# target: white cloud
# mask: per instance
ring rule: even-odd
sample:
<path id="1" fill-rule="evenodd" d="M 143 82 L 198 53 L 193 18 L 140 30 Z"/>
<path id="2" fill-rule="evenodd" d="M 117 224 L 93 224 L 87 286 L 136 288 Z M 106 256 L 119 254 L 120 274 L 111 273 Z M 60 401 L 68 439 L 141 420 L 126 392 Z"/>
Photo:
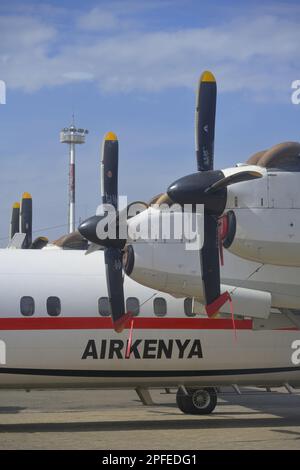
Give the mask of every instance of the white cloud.
<path id="1" fill-rule="evenodd" d="M 102 91 L 117 92 L 129 92 L 137 90 L 153 92 L 172 87 L 194 87 L 198 75 L 203 69 L 210 68 L 215 72 L 221 91 L 242 91 L 254 93 L 258 97 L 288 93 L 291 81 L 298 78 L 298 46 L 300 39 L 300 32 L 297 20 L 269 14 L 262 16 L 235 19 L 230 24 L 168 31 L 129 31 L 117 27 L 119 18 L 111 12 L 101 13 L 99 9 L 93 9 L 81 18 L 80 25 L 75 34 L 62 41 L 58 32 L 53 26 L 35 18 L 23 16 L 0 17 L 0 28 L 1 34 L 0 51 L 1 79 L 6 80 L 8 88 L 18 88 L 27 91 L 33 91 L 46 86 L 64 85 L 74 81 L 94 80 Z M 107 30 L 105 34 L 94 34 L 97 29 L 102 31 Z"/>
<path id="2" fill-rule="evenodd" d="M 13 53 L 18 54 L 29 48 L 41 47 L 41 46 L 46 44 L 54 38 L 56 34 L 54 27 L 46 25 L 35 19 L 28 16 L 15 15 L 13 16 L 0 16 L 0 36 L 1 40 L 0 42 L 1 52 L 6 50 L 8 54 Z"/>
<path id="3" fill-rule="evenodd" d="M 80 15 L 78 22 L 78 26 L 82 29 L 93 31 L 106 31 L 113 30 L 120 27 L 120 21 L 117 15 L 110 11 L 106 11 L 104 7 L 98 8 L 100 7 L 96 7 L 84 15 Z"/>
<path id="4" fill-rule="evenodd" d="M 63 73 L 63 78 L 64 78 L 71 81 L 89 81 L 93 80 L 94 77 L 93 74 L 85 72 L 79 71 L 71 71 Z"/>

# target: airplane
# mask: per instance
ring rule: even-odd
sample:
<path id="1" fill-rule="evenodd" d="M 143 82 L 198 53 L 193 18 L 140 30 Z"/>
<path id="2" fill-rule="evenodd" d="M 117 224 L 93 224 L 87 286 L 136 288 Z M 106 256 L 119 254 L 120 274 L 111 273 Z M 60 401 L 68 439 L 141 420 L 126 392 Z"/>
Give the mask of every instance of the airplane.
<path id="1" fill-rule="evenodd" d="M 164 205 L 192 203 L 205 205 L 199 230 L 204 236 L 199 251 L 187 250 L 184 239 L 168 240 L 158 237 L 154 240 L 136 240 L 132 237 L 120 237 L 122 213 L 118 205 L 118 141 L 115 134 L 109 132 L 104 139 L 102 151 L 102 202 L 105 208 L 111 205 L 117 215 L 109 222 L 117 228 L 115 238 L 104 237 L 99 227 L 109 228 L 109 224 L 103 224 L 106 213 L 101 210 L 78 227 L 82 239 L 90 242 L 89 248 L 80 250 L 68 249 L 68 236 L 59 244 L 48 243 L 41 248 L 14 249 L 14 234 L 10 248 L 0 249 L 0 283 L 2 290 L 0 301 L 0 388 L 136 388 L 145 396 L 148 388 L 177 388 L 176 402 L 180 410 L 188 414 L 210 414 L 217 405 L 217 388 L 225 385 L 278 387 L 283 385 L 296 388 L 300 386 L 300 308 L 297 220 L 300 202 L 297 188 L 299 144 L 284 144 L 252 158 L 247 164 L 224 170 L 213 170 L 213 150 L 216 92 L 216 82 L 211 72 L 204 72 L 199 81 L 196 115 L 196 149 L 198 172 L 171 184 L 166 192 L 154 198 L 150 204 L 140 203 L 138 213 L 130 218 L 126 207 L 126 226 L 128 230 L 152 218 L 158 218 Z M 24 232 L 28 240 L 31 228 L 25 227 Z"/>

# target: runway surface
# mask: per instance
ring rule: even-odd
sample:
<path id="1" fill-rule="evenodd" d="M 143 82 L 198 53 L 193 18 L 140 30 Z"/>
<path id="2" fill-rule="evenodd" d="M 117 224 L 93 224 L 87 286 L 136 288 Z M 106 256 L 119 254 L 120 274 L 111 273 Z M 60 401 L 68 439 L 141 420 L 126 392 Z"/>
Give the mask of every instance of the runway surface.
<path id="1" fill-rule="evenodd" d="M 300 449 L 300 395 L 291 395 L 283 391 L 272 393 L 248 390 L 240 396 L 227 392 L 221 395 L 214 413 L 209 416 L 190 416 L 182 414 L 176 406 L 175 395 L 166 395 L 157 390 L 151 392 L 156 405 L 148 407 L 142 405 L 134 391 L 98 390 L 69 391 L 0 391 L 0 449 L 195 449 Z"/>

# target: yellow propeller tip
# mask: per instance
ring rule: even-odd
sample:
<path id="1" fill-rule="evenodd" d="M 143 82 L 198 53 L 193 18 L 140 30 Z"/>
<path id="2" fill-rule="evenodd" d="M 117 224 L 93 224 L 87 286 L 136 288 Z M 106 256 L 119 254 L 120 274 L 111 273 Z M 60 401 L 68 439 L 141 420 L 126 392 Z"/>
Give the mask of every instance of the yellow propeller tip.
<path id="1" fill-rule="evenodd" d="M 213 72 L 208 71 L 204 71 L 201 76 L 200 79 L 201 82 L 216 82 L 216 80 L 213 74 L 211 73 Z"/>
<path id="2" fill-rule="evenodd" d="M 13 205 L 13 209 L 19 209 L 20 207 L 20 203 L 19 202 L 15 202 Z"/>
<path id="3" fill-rule="evenodd" d="M 111 132 L 108 132 L 105 136 L 105 141 L 117 141 L 118 139 L 115 133 Z"/>
<path id="4" fill-rule="evenodd" d="M 24 192 L 22 196 L 22 199 L 32 199 L 32 197 L 30 193 L 26 192 Z"/>

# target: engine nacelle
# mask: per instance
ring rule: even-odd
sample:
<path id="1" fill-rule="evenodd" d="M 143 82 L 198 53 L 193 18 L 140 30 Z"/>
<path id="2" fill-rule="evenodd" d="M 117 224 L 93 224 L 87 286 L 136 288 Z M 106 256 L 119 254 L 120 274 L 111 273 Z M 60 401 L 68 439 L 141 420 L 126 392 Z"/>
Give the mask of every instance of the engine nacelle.
<path id="1" fill-rule="evenodd" d="M 203 302 L 203 290 L 201 278 L 200 263 L 198 253 L 187 252 L 184 248 L 184 244 L 164 243 L 155 242 L 143 243 L 136 243 L 127 247 L 125 263 L 125 271 L 132 278 L 143 285 L 168 293 L 177 297 L 192 297 L 197 299 L 200 303 Z M 227 291 L 230 292 L 233 304 L 234 314 L 255 318 L 268 318 L 271 307 L 271 293 L 245 288 L 237 287 L 221 284 L 221 292 Z M 230 306 L 227 302 L 220 311 L 224 313 L 231 313 Z"/>
<path id="2" fill-rule="evenodd" d="M 177 229 L 181 227 L 182 221 L 182 213 L 173 212 L 167 213 L 154 208 L 149 208 L 128 221 L 129 246 L 126 247 L 125 266 L 126 273 L 139 282 L 149 287 L 171 293 L 178 294 L 182 296 L 192 296 L 195 290 L 202 295 L 202 287 L 200 267 L 199 250 L 202 246 L 203 232 L 199 237 L 199 246 L 194 237 L 198 238 L 198 231 L 195 226 L 192 233 L 192 224 L 187 224 L 180 234 Z M 136 235 L 140 235 L 140 239 L 135 239 Z"/>
<path id="3" fill-rule="evenodd" d="M 300 209 L 264 209 L 252 208 L 250 209 L 235 209 L 235 232 L 232 243 L 227 248 L 232 253 L 247 260 L 271 265 L 300 267 L 300 231 L 296 229 L 300 226 Z"/>
<path id="4" fill-rule="evenodd" d="M 148 287 L 155 289 L 181 297 L 193 297 L 196 291 L 201 298 L 203 294 L 201 278 L 200 263 L 198 252 L 186 252 L 183 242 L 167 241 L 163 243 L 160 241 L 150 241 L 148 242 L 136 242 L 126 247 L 126 252 L 124 262 L 126 274 L 138 282 Z"/>
<path id="5" fill-rule="evenodd" d="M 247 260 L 267 264 L 282 266 L 300 266 L 300 208 L 299 173 L 279 172 L 269 170 L 264 177 L 253 181 L 249 184 L 245 183 L 239 183 L 228 189 L 226 209 L 234 212 L 236 221 L 236 228 L 233 240 L 228 248 L 230 252 Z"/>

